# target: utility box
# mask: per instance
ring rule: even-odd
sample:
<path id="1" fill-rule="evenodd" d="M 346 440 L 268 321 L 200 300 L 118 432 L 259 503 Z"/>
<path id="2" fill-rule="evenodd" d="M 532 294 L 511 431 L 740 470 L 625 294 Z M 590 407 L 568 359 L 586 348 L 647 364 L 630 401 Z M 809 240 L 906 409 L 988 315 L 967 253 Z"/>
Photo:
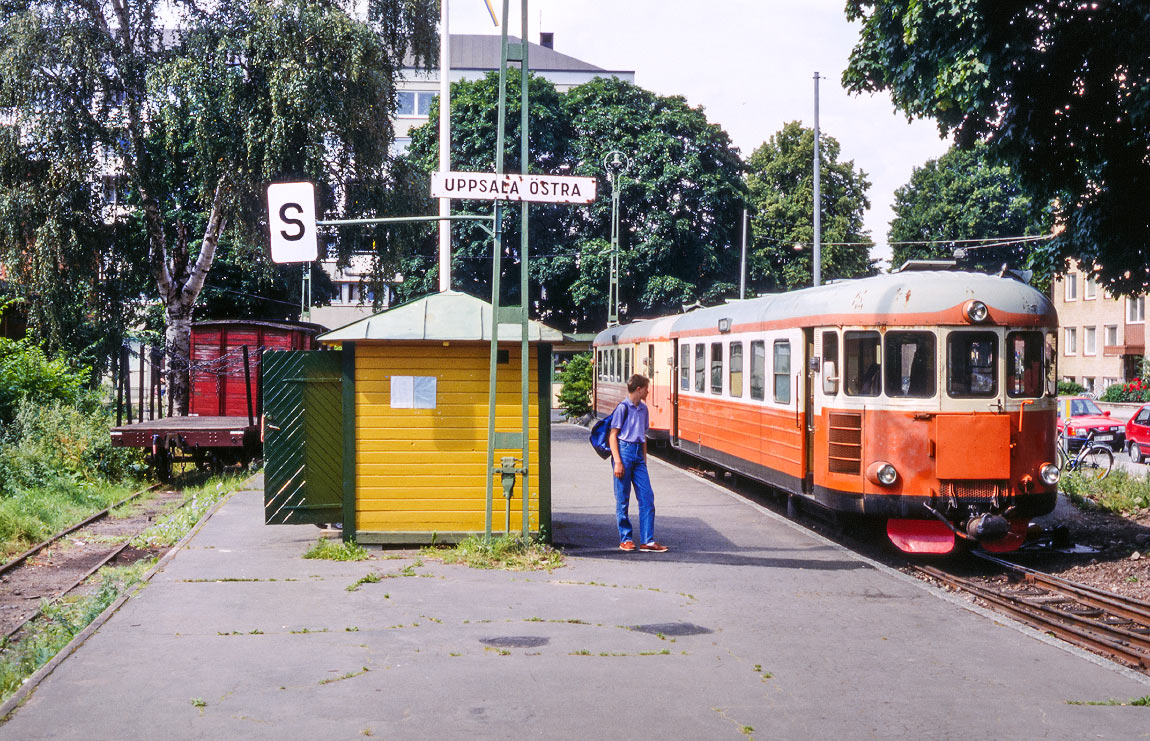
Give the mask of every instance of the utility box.
<path id="1" fill-rule="evenodd" d="M 449 291 L 404 304 L 317 337 L 320 345 L 339 351 L 340 414 L 328 409 L 310 409 L 300 393 L 276 392 L 271 385 L 330 384 L 334 364 L 315 372 L 313 381 L 288 373 L 267 375 L 268 399 L 290 399 L 279 419 L 274 403 L 267 404 L 265 494 L 267 523 L 342 522 L 346 536 L 364 544 L 452 542 L 486 531 L 486 497 L 488 478 L 493 481 L 492 531 L 502 535 L 505 523 L 504 476 L 488 468 L 487 455 L 491 304 L 465 294 Z M 550 429 L 551 346 L 563 340 L 561 332 L 532 321 L 529 325 L 529 456 L 528 467 L 529 531 L 549 540 L 551 532 Z M 498 367 L 495 468 L 507 457 L 521 457 L 519 446 L 501 447 L 521 430 L 520 325 L 501 325 Z M 341 491 L 334 492 L 331 477 L 308 477 L 307 464 L 330 467 L 337 456 L 342 474 Z M 522 532 L 522 476 L 512 491 L 510 533 Z M 338 424 L 339 451 L 327 442 Z M 314 395 L 321 407 L 334 406 L 333 398 Z M 278 436 L 292 443 L 279 447 L 272 441 Z M 311 455 L 311 447 L 324 447 L 323 456 Z"/>

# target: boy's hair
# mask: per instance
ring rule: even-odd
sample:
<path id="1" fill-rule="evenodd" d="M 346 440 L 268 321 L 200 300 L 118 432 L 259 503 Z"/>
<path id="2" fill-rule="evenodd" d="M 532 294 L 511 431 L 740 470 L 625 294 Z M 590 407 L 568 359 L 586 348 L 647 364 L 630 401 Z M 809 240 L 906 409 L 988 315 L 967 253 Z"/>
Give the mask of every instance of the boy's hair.
<path id="1" fill-rule="evenodd" d="M 649 386 L 649 379 L 640 374 L 634 374 L 628 379 L 627 384 L 628 393 L 632 393 L 640 388 L 643 388 Z"/>

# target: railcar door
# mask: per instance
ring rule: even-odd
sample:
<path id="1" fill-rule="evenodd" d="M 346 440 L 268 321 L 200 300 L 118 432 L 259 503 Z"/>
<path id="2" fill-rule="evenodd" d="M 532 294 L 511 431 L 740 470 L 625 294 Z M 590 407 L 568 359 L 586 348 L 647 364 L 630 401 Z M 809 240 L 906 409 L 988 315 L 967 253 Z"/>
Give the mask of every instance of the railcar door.
<path id="1" fill-rule="evenodd" d="M 802 393 L 804 416 L 803 428 L 803 493 L 809 495 L 813 494 L 814 480 L 814 441 L 816 425 L 814 396 L 815 392 L 816 364 L 815 338 L 814 328 L 804 328 L 803 339 L 802 375 L 805 380 L 805 386 Z"/>
<path id="2" fill-rule="evenodd" d="M 676 447 L 680 446 L 679 433 L 679 391 L 681 384 L 680 379 L 683 373 L 682 366 L 683 360 L 680 356 L 679 339 L 671 339 L 672 353 L 672 372 L 670 382 L 671 416 L 671 426 L 670 433 L 672 444 Z"/>

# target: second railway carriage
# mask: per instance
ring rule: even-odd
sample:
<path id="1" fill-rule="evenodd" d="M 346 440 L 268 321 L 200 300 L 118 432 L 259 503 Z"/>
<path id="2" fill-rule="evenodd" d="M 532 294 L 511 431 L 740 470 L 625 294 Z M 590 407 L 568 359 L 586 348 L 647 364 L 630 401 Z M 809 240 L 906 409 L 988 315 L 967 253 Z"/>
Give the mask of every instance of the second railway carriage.
<path id="1" fill-rule="evenodd" d="M 905 551 L 945 553 L 961 538 L 976 541 L 989 550 L 1010 551 L 1023 543 L 1029 519 L 1053 510 L 1058 482 L 1055 447 L 1056 316 L 1050 301 L 1037 290 L 1010 278 L 963 272 L 908 270 L 753 299 L 609 329 L 596 337 L 596 411 L 608 415 L 625 392 L 620 387 L 630 372 L 669 372 L 674 383 L 651 387 L 652 438 L 666 437 L 673 447 L 834 510 L 886 518 L 889 538 Z"/>

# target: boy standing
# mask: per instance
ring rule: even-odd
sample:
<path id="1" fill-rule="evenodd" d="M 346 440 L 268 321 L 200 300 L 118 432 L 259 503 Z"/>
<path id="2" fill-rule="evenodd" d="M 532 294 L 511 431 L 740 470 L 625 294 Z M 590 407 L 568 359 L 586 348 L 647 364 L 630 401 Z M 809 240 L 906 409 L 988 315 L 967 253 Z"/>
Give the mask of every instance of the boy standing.
<path id="1" fill-rule="evenodd" d="M 669 548 L 654 541 L 654 495 L 651 486 L 646 463 L 647 452 L 648 410 L 644 402 L 649 392 L 649 381 L 644 375 L 634 374 L 627 382 L 628 397 L 618 404 L 611 417 L 609 441 L 614 468 L 614 489 L 621 550 L 630 552 L 636 550 L 631 522 L 628 517 L 630 491 L 633 484 L 639 509 L 640 552 L 665 553 Z"/>

